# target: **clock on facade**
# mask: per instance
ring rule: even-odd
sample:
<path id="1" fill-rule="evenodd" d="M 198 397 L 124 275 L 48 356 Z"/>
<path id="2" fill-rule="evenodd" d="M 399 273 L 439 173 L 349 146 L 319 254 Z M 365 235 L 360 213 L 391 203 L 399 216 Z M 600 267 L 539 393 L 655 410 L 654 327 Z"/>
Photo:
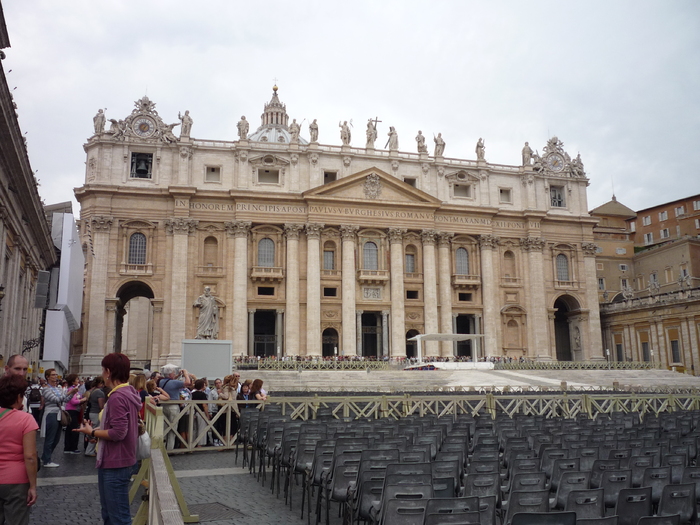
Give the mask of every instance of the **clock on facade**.
<path id="1" fill-rule="evenodd" d="M 141 137 L 145 138 L 150 137 L 154 133 L 156 128 L 155 123 L 151 118 L 147 117 L 140 117 L 135 119 L 132 125 L 132 128 L 135 134 Z"/>
<path id="2" fill-rule="evenodd" d="M 550 170 L 556 172 L 562 171 L 564 167 L 564 159 L 561 155 L 557 153 L 553 153 L 547 157 L 546 162 L 547 165 Z"/>

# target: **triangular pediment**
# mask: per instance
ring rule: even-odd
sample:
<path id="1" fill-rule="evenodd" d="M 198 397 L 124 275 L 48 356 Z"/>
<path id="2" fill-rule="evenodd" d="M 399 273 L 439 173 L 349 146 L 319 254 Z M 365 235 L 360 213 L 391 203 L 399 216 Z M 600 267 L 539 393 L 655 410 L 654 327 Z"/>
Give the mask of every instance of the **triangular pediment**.
<path id="1" fill-rule="evenodd" d="M 310 200 L 333 200 L 362 202 L 368 204 L 380 203 L 384 204 L 440 206 L 440 200 L 377 168 L 370 168 L 335 181 L 309 190 L 303 193 L 303 197 Z"/>

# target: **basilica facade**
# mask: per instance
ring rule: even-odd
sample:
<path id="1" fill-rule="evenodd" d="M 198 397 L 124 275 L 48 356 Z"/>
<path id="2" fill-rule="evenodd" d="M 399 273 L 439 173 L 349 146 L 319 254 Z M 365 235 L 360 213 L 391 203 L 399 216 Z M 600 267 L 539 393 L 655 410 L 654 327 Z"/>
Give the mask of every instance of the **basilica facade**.
<path id="1" fill-rule="evenodd" d="M 238 139 L 217 141 L 193 139 L 190 113 L 180 114 L 181 128 L 165 123 L 147 96 L 137 102 L 131 114 L 106 126 L 104 113 L 95 116 L 95 132 L 85 145 L 87 155 L 85 184 L 75 191 L 81 207 L 81 234 L 87 262 L 82 333 L 74 339 L 71 367 L 82 373 L 95 373 L 104 354 L 117 350 L 150 368 L 179 360 L 183 339 L 214 337 L 232 341 L 233 356 L 361 356 L 380 359 L 415 355 L 412 336 L 431 333 L 483 334 L 471 342 L 427 342 L 427 356 L 484 358 L 490 356 L 555 360 L 585 360 L 602 358 L 593 225 L 597 222 L 587 214 L 587 180 L 579 157 L 572 160 L 557 137 L 550 139 L 539 157 L 526 144 L 519 167 L 490 163 L 480 138 L 473 160 L 446 157 L 440 135 L 431 154 L 421 133 L 416 139 L 417 153 L 401 151 L 392 127 L 387 151 L 375 147 L 378 122 L 369 120 L 359 148 L 347 123 L 341 124 L 339 145 L 319 144 L 316 121 L 308 126 L 308 139 L 280 101 L 276 86 L 255 131 L 244 117 L 238 124 Z M 199 334 L 202 293 L 217 303 L 207 310 L 207 334 Z"/>

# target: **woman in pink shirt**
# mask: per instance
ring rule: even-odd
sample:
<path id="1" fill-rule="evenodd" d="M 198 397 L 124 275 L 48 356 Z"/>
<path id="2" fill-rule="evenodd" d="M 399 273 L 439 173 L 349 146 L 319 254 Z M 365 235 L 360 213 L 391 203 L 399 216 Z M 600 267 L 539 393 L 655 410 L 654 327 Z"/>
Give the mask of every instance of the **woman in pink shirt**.
<path id="1" fill-rule="evenodd" d="M 64 454 L 79 454 L 83 453 L 79 449 L 79 435 L 73 430 L 79 428 L 79 424 L 82 396 L 77 392 L 69 398 L 65 405 L 65 409 L 71 417 L 71 423 L 65 427 L 64 448 Z M 78 387 L 79 381 L 77 374 L 69 374 L 66 379 L 68 389 L 73 389 Z"/>
<path id="2" fill-rule="evenodd" d="M 27 525 L 29 521 L 29 508 L 37 501 L 37 470 L 36 431 L 38 427 L 33 416 L 22 410 L 23 399 L 27 386 L 26 380 L 21 375 L 7 374 L 0 378 L 0 442 L 2 446 L 0 450 L 0 522 L 9 525 Z"/>

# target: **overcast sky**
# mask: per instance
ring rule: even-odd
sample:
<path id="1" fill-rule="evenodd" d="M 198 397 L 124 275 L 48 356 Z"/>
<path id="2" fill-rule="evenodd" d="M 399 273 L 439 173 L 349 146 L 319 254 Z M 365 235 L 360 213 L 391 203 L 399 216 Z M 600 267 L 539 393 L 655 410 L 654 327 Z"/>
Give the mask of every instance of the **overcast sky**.
<path id="1" fill-rule="evenodd" d="M 378 146 L 383 146 L 389 126 L 397 127 L 401 151 L 416 151 L 415 136 L 420 128 L 432 143 L 432 134 L 442 132 L 448 157 L 475 159 L 474 147 L 479 136 L 485 139 L 487 162 L 517 165 L 524 141 L 541 152 L 549 137 L 557 135 L 573 158 L 580 152 L 589 180 L 589 210 L 609 200 L 614 192 L 619 201 L 635 210 L 700 193 L 700 4 L 697 0 L 561 1 L 329 1 L 263 2 L 168 0 L 112 1 L 3 0 L 3 7 L 12 45 L 3 64 L 18 107 L 20 121 L 46 204 L 73 199 L 73 188 L 83 185 L 86 157 L 82 147 L 93 131 L 92 119 L 98 108 L 107 108 L 107 118 L 125 118 L 132 110 L 133 102 L 147 93 L 166 122 L 177 122 L 178 111 L 191 110 L 193 138 L 236 140 L 236 122 L 245 114 L 255 131 L 275 78 L 290 117 L 303 121 L 302 137 L 308 138 L 308 120 L 318 118 L 321 144 L 340 144 L 338 120 L 354 120 L 353 146 L 363 146 L 367 118 L 380 117 Z"/>

